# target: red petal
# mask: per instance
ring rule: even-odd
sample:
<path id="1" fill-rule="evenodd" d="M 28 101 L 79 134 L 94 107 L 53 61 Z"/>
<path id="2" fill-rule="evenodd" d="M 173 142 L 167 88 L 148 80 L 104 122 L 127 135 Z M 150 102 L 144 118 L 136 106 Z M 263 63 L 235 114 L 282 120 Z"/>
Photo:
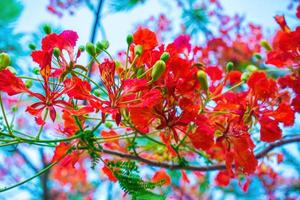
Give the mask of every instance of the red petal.
<path id="1" fill-rule="evenodd" d="M 0 91 L 6 92 L 9 96 L 15 95 L 27 91 L 27 89 L 21 79 L 16 77 L 14 74 L 7 69 L 5 69 L 0 72 Z"/>
<path id="2" fill-rule="evenodd" d="M 261 141 L 268 142 L 273 142 L 281 138 L 282 136 L 282 131 L 278 126 L 278 122 L 266 116 L 262 116 L 259 120 L 261 126 L 260 137 Z"/>
<path id="3" fill-rule="evenodd" d="M 157 171 L 152 178 L 152 181 L 155 182 L 165 181 L 164 185 L 166 186 L 170 185 L 171 181 L 171 179 L 169 175 L 167 174 L 165 170 L 159 170 L 161 171 Z"/>
<path id="4" fill-rule="evenodd" d="M 110 169 L 111 168 L 109 168 L 106 166 L 105 165 L 102 169 L 103 173 L 108 177 L 110 181 L 115 182 L 117 182 L 117 179 L 113 173 Z"/>

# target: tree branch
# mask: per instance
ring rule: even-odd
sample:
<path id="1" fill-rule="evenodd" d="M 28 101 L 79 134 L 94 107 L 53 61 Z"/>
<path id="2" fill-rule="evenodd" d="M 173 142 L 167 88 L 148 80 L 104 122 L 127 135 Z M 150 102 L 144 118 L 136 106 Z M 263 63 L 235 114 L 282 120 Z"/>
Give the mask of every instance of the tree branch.
<path id="1" fill-rule="evenodd" d="M 226 169 L 226 168 L 225 164 L 218 164 L 207 166 L 192 166 L 174 165 L 167 163 L 162 162 L 158 162 L 146 159 L 137 155 L 126 154 L 118 152 L 105 149 L 103 149 L 102 152 L 107 154 L 129 159 L 139 161 L 146 164 L 153 166 L 170 169 L 171 170 L 179 170 L 179 169 L 195 171 L 210 171 L 221 170 Z M 258 159 L 260 159 L 264 157 L 264 156 L 275 148 L 287 144 L 296 142 L 300 142 L 300 136 L 295 136 L 295 137 L 283 139 L 269 144 L 270 145 L 254 156 Z"/>

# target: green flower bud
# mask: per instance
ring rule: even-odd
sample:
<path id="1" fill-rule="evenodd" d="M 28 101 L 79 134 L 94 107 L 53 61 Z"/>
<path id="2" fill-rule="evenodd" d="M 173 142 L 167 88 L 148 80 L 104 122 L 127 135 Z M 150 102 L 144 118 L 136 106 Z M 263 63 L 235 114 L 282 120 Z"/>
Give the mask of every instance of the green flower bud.
<path id="1" fill-rule="evenodd" d="M 97 42 L 96 44 L 96 48 L 101 49 L 99 50 L 104 50 L 108 49 L 109 45 L 109 42 L 106 40 L 102 40 L 101 42 Z"/>
<path id="2" fill-rule="evenodd" d="M 53 55 L 58 59 L 60 55 L 60 49 L 56 47 L 53 49 Z"/>
<path id="3" fill-rule="evenodd" d="M 137 78 L 143 78 L 143 75 L 145 71 L 144 68 L 139 68 L 137 71 Z"/>
<path id="4" fill-rule="evenodd" d="M 160 60 L 163 60 L 165 62 L 169 59 L 170 55 L 168 52 L 165 52 L 161 55 Z"/>
<path id="5" fill-rule="evenodd" d="M 98 97 L 102 96 L 101 95 L 101 90 L 99 89 L 95 89 L 94 91 L 93 89 L 93 94 Z"/>
<path id="6" fill-rule="evenodd" d="M 261 60 L 262 58 L 262 56 L 258 53 L 254 53 L 253 55 L 257 60 Z"/>
<path id="7" fill-rule="evenodd" d="M 79 49 L 82 53 L 83 52 L 85 51 L 85 46 L 81 45 L 80 44 Z"/>
<path id="8" fill-rule="evenodd" d="M 43 27 L 43 31 L 46 32 L 44 33 L 48 35 L 49 34 L 52 32 L 51 26 L 49 24 L 45 24 Z"/>
<path id="9" fill-rule="evenodd" d="M 31 43 L 27 46 L 32 50 L 36 50 L 36 46 L 32 43 Z"/>
<path id="10" fill-rule="evenodd" d="M 113 124 L 109 122 L 105 122 L 105 127 L 109 128 L 109 129 L 113 127 Z"/>
<path id="11" fill-rule="evenodd" d="M 258 70 L 258 68 L 254 65 L 248 65 L 246 68 L 247 71 L 249 72 L 253 72 Z"/>
<path id="12" fill-rule="evenodd" d="M 198 70 L 197 74 L 197 78 L 199 82 L 201 85 L 201 89 L 205 91 L 208 91 L 208 85 L 207 76 L 206 72 L 202 70 Z"/>
<path id="13" fill-rule="evenodd" d="M 271 51 L 272 49 L 272 48 L 268 41 L 264 40 L 262 40 L 261 43 L 260 43 L 263 48 L 265 48 L 266 51 Z"/>
<path id="14" fill-rule="evenodd" d="M 37 75 L 41 74 L 40 73 L 40 68 L 36 67 L 33 69 L 33 73 Z"/>
<path id="15" fill-rule="evenodd" d="M 10 59 L 9 55 L 5 53 L 1 53 L 0 56 L 0 70 L 4 69 L 9 65 L 11 60 Z"/>
<path id="16" fill-rule="evenodd" d="M 250 76 L 250 73 L 248 72 L 244 72 L 241 77 L 241 80 L 245 82 L 247 81 Z"/>
<path id="17" fill-rule="evenodd" d="M 86 50 L 89 55 L 93 57 L 96 55 L 96 52 L 94 44 L 93 44 L 90 42 L 89 41 L 86 45 Z"/>
<path id="18" fill-rule="evenodd" d="M 7 69 L 12 73 L 16 75 L 17 73 L 16 69 L 14 67 L 10 66 L 8 66 Z"/>
<path id="19" fill-rule="evenodd" d="M 11 106 L 12 112 L 14 112 L 14 113 L 18 111 L 18 107 L 16 105 L 12 105 L 14 106 Z"/>
<path id="20" fill-rule="evenodd" d="M 234 63 L 230 61 L 230 63 L 229 61 L 226 65 L 226 71 L 229 72 L 233 69 L 234 65 Z"/>
<path id="21" fill-rule="evenodd" d="M 152 69 L 151 75 L 152 79 L 152 81 L 155 81 L 159 79 L 166 69 L 166 65 L 164 61 L 160 60 L 157 60 Z"/>
<path id="22" fill-rule="evenodd" d="M 134 53 L 139 56 L 141 55 L 143 51 L 143 47 L 140 45 L 136 45 L 134 48 Z"/>
<path id="23" fill-rule="evenodd" d="M 32 80 L 29 79 L 25 81 L 25 86 L 28 88 L 30 88 L 33 84 Z"/>
<path id="24" fill-rule="evenodd" d="M 128 46 L 133 42 L 133 37 L 130 33 L 130 35 L 128 35 L 126 39 Z"/>

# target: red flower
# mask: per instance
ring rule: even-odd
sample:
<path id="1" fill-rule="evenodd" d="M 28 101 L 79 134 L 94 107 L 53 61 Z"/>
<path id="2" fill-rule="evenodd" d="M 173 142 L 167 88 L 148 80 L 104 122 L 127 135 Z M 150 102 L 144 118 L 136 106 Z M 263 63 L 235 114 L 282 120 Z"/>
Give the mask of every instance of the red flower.
<path id="1" fill-rule="evenodd" d="M 109 167 L 105 166 L 102 168 L 102 172 L 108 177 L 110 181 L 115 182 L 117 182 L 117 178 L 116 177 L 113 173 Z"/>
<path id="2" fill-rule="evenodd" d="M 204 124 L 198 126 L 195 132 L 188 135 L 191 140 L 192 144 L 198 149 L 200 148 L 203 150 L 207 150 L 213 145 L 214 141 L 214 134 L 212 129 L 208 126 Z"/>
<path id="3" fill-rule="evenodd" d="M 217 66 L 210 66 L 205 69 L 205 70 L 208 75 L 212 81 L 216 81 L 221 79 L 223 74 L 223 71 Z"/>
<path id="4" fill-rule="evenodd" d="M 224 187 L 229 185 L 230 181 L 230 176 L 227 171 L 219 171 L 216 177 L 215 176 L 215 181 L 218 186 Z"/>
<path id="5" fill-rule="evenodd" d="M 167 186 L 171 184 L 171 179 L 169 175 L 167 174 L 165 170 L 161 170 L 159 171 L 158 171 L 154 174 L 152 178 L 152 182 L 156 183 L 157 182 L 164 181 L 164 186 Z"/>
<path id="6" fill-rule="evenodd" d="M 274 111 L 264 113 L 264 115 L 267 115 L 273 117 L 276 121 L 281 122 L 286 126 L 292 126 L 294 124 L 295 118 L 294 112 L 291 108 L 287 103 L 281 103 L 278 108 Z"/>
<path id="7" fill-rule="evenodd" d="M 276 82 L 272 79 L 271 78 L 267 79 L 266 74 L 263 72 L 257 71 L 252 73 L 247 82 L 248 85 L 251 90 L 252 94 L 259 99 L 266 99 L 272 97 L 274 97 L 275 93 L 277 90 Z"/>
<path id="8" fill-rule="evenodd" d="M 281 138 L 282 136 L 282 132 L 280 128 L 278 126 L 278 122 L 266 116 L 262 116 L 259 120 L 261 126 L 260 137 L 261 141 L 268 142 L 273 142 Z"/>
<path id="9" fill-rule="evenodd" d="M 232 85 L 239 83 L 241 81 L 241 77 L 242 73 L 240 71 L 234 70 L 232 71 L 230 71 L 228 75 L 229 84 Z"/>
<path id="10" fill-rule="evenodd" d="M 5 92 L 9 95 L 11 96 L 14 95 L 27 91 L 27 89 L 25 85 L 21 79 L 16 77 L 14 74 L 7 69 L 3 69 L 5 70 L 0 71 L 0 90 Z"/>
<path id="11" fill-rule="evenodd" d="M 135 44 L 143 46 L 143 50 L 150 50 L 154 48 L 158 45 L 158 40 L 157 42 L 156 34 L 148 29 L 146 28 L 139 28 L 133 35 L 133 40 Z"/>

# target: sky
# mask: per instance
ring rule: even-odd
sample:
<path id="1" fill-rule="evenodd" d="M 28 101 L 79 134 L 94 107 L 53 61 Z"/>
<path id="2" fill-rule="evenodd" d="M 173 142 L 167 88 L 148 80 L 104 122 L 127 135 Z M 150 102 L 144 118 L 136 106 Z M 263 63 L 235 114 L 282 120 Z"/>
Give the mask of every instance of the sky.
<path id="1" fill-rule="evenodd" d="M 114 14 L 107 14 L 109 0 L 105 0 L 104 3 L 104 17 L 102 18 L 104 27 L 106 31 L 107 38 L 110 42 L 110 49 L 113 53 L 118 50 L 127 48 L 126 47 L 125 37 L 134 30 L 135 25 L 144 21 L 150 17 L 148 16 L 157 16 L 162 12 L 167 13 L 167 16 L 175 21 L 180 17 L 180 9 L 169 3 L 170 1 L 166 0 L 149 0 L 144 4 L 137 7 L 131 11 Z M 51 14 L 46 10 L 49 0 L 23 0 L 24 11 L 20 19 L 16 25 L 18 31 L 27 32 L 35 32 L 40 24 L 47 22 L 65 29 L 70 29 L 78 32 L 79 38 L 78 44 L 84 44 L 89 41 L 93 19 L 93 15 L 87 7 L 83 6 L 77 10 L 76 10 L 74 15 L 70 15 L 66 12 L 64 16 L 60 18 Z M 225 12 L 231 15 L 237 13 L 245 15 L 248 20 L 270 28 L 271 31 L 278 27 L 273 18 L 277 14 L 282 14 L 282 11 L 287 8 L 288 0 L 253 0 L 249 1 L 243 0 L 222 0 Z M 289 23 L 296 23 L 293 19 Z M 100 41 L 101 37 L 99 32 L 98 38 Z"/>

